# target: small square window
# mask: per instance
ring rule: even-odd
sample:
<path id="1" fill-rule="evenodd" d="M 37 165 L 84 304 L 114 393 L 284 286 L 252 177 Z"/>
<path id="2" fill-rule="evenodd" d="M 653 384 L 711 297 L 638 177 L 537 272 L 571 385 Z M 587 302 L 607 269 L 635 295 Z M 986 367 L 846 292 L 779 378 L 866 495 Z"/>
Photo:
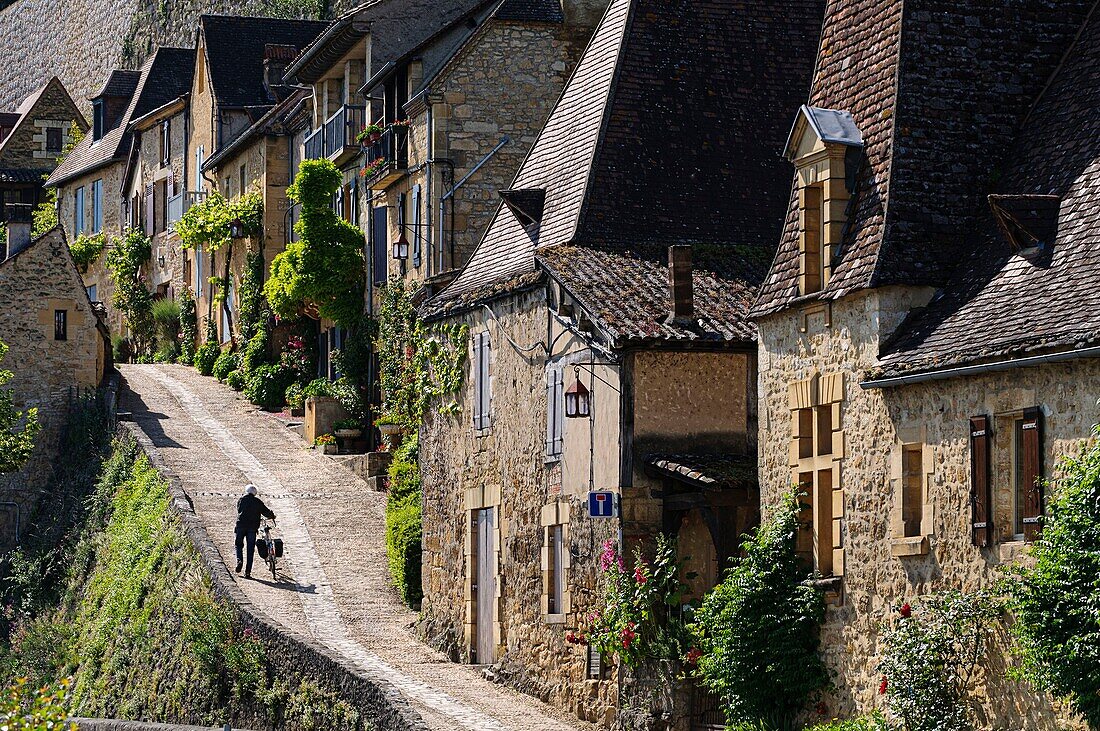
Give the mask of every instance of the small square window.
<path id="1" fill-rule="evenodd" d="M 55 341 L 67 341 L 67 310 L 55 310 L 54 317 L 54 337 Z"/>
<path id="2" fill-rule="evenodd" d="M 63 146 L 63 138 L 62 129 L 52 127 L 46 129 L 45 134 L 46 148 L 47 152 L 60 153 Z"/>

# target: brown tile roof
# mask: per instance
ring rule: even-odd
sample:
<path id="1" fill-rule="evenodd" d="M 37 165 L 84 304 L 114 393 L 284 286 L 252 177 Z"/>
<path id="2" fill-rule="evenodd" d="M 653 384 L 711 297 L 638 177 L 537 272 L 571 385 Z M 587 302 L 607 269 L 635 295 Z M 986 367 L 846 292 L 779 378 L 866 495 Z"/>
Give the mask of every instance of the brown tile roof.
<path id="1" fill-rule="evenodd" d="M 1093 4 L 1092 0 L 1025 0 L 1010 7 L 975 0 L 831 0 L 826 16 L 815 78 L 809 101 L 810 105 L 850 111 L 864 137 L 865 158 L 857 179 L 855 206 L 824 297 L 837 298 L 856 289 L 895 284 L 943 285 L 955 264 L 970 251 L 962 233 L 974 225 L 976 211 L 986 210 L 984 197 L 998 176 L 998 160 Z M 797 296 L 798 253 L 794 194 L 776 257 L 753 312 L 758 316 L 779 310 Z"/>
<path id="2" fill-rule="evenodd" d="M 626 341 L 649 338 L 727 340 L 753 338 L 745 313 L 772 252 L 789 191 L 790 174 L 780 157 L 789 125 L 809 82 L 822 10 L 818 0 L 788 2 L 782 12 L 743 0 L 702 0 L 690 3 L 669 3 L 656 0 L 613 0 L 558 102 L 510 188 L 546 191 L 541 222 L 524 228 L 511 211 L 501 206 L 472 258 L 454 282 L 424 308 L 426 315 L 473 290 L 543 267 L 607 322 L 600 323 Z M 667 310 L 667 246 L 694 243 L 700 268 L 696 283 L 704 323 L 700 331 L 661 325 Z"/>
<path id="3" fill-rule="evenodd" d="M 669 477 L 694 486 L 709 490 L 717 490 L 725 488 L 756 488 L 758 484 L 758 473 L 756 455 L 702 454 L 676 454 L 651 454 L 646 456 L 644 461 L 648 469 L 662 476 Z"/>
<path id="4" fill-rule="evenodd" d="M 1007 146 L 1009 164 L 997 185 L 998 192 L 1013 195 L 1055 196 L 1061 200 L 1053 234 L 1053 248 L 1045 255 L 1030 259 L 1014 253 L 987 206 L 976 215 L 977 224 L 965 232 L 973 252 L 926 308 L 913 313 L 899 328 L 897 338 L 885 346 L 878 375 L 886 377 L 1038 352 L 1073 349 L 1100 343 L 1100 180 L 1100 64 L 1100 15 L 1095 13 L 1034 108 L 1014 143 Z M 1047 223 L 1022 217 L 1026 225 L 1039 232 Z"/>

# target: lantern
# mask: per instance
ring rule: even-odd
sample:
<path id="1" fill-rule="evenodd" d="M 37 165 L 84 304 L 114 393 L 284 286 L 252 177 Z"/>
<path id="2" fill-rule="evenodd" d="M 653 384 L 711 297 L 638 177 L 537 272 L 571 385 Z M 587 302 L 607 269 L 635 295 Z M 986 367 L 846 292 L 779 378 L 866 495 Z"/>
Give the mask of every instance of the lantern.
<path id="1" fill-rule="evenodd" d="M 246 237 L 245 228 L 243 223 L 238 217 L 229 223 L 229 234 L 231 239 L 241 239 Z"/>
<path id="2" fill-rule="evenodd" d="M 565 405 L 565 414 L 567 418 L 587 418 L 590 414 L 590 392 L 580 381 L 578 377 L 570 387 L 566 390 L 564 395 Z M 575 368 L 575 372 L 579 375 L 579 369 Z"/>
<path id="3" fill-rule="evenodd" d="M 403 231 L 402 231 L 398 239 L 393 243 L 392 256 L 395 259 L 400 260 L 404 260 L 408 259 L 409 251 L 409 243 Z"/>

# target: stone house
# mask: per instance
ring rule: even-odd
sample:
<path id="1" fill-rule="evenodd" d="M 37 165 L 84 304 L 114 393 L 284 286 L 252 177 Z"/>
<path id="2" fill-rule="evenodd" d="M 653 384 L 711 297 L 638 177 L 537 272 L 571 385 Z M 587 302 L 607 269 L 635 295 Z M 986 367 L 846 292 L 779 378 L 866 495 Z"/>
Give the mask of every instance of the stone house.
<path id="1" fill-rule="evenodd" d="M 231 201 L 254 184 L 261 185 L 274 206 L 275 219 L 286 212 L 285 184 L 288 155 L 275 140 L 268 141 L 266 130 L 272 114 L 285 113 L 272 110 L 297 92 L 295 88 L 281 82 L 287 64 L 327 26 L 324 22 L 240 16 L 202 15 L 199 22 L 190 105 L 187 152 L 196 174 L 186 191 L 195 199 L 215 190 Z M 226 304 L 230 315 L 214 313 L 214 289 L 208 278 L 225 271 L 227 250 L 216 252 L 197 250 L 184 252 L 183 280 L 193 284 L 200 321 L 212 316 L 223 343 L 232 340 L 236 311 L 235 292 L 244 269 L 244 247 L 235 246 L 230 267 L 233 292 L 227 290 Z M 270 234 L 265 230 L 264 241 L 279 240 L 280 220 Z M 266 157 L 267 144 L 273 145 L 274 157 Z"/>
<path id="2" fill-rule="evenodd" d="M 0 543 L 10 546 L 18 537 L 24 521 L 32 511 L 52 472 L 52 463 L 56 460 L 59 438 L 72 403 L 82 394 L 97 387 L 111 368 L 110 338 L 71 258 L 63 231 L 59 227 L 31 241 L 29 224 L 9 223 L 7 229 L 8 248 L 0 263 L 0 340 L 10 348 L 0 367 L 14 373 L 6 387 L 13 390 L 17 409 L 36 407 L 42 428 L 31 459 L 20 472 L 0 477 Z"/>
<path id="3" fill-rule="evenodd" d="M 736 547 L 736 537 L 756 522 L 756 344 L 748 311 L 774 251 L 775 236 L 788 201 L 789 174 L 781 160 L 787 124 L 811 78 L 823 4 L 812 0 L 793 4 L 783 13 L 721 0 L 671 6 L 658 0 L 612 0 L 574 72 L 472 255 L 455 280 L 420 308 L 428 324 L 464 322 L 470 329 L 469 358 L 457 416 L 430 413 L 420 433 L 423 492 L 423 630 L 430 640 L 468 662 L 494 664 L 497 677 L 589 720 L 609 724 L 626 706 L 611 661 L 565 640 L 567 633 L 589 629 L 588 614 L 602 605 L 601 545 L 610 540 L 628 553 L 649 547 L 658 533 L 676 535 L 681 554 L 702 576 L 692 587 L 698 594 L 711 586 Z M 619 519 L 589 517 L 590 492 L 609 491 L 621 506 Z M 692 720 L 686 702 L 671 709 L 667 728 L 689 728 Z M 568 414 L 566 395 L 587 395 L 589 413 Z M 619 718 L 624 727 L 647 727 L 655 721 L 646 714 Z"/>
<path id="4" fill-rule="evenodd" d="M 1100 127 L 1090 108 L 1098 101 L 1100 22 L 1087 2 L 1022 2 L 1009 15 L 982 2 L 867 2 L 828 6 L 814 81 L 806 105 L 796 114 L 786 151 L 795 179 L 778 251 L 752 312 L 759 329 L 759 446 L 761 493 L 765 508 L 794 483 L 806 493 L 801 549 L 821 576 L 830 604 L 823 633 L 824 654 L 837 685 L 829 700 L 832 715 L 866 711 L 877 705 L 878 627 L 899 605 L 921 595 L 948 588 L 970 591 L 992 585 L 1003 567 L 1024 558 L 1027 543 L 1041 531 L 1047 489 L 1057 489 L 1059 455 L 1076 453 L 1100 417 L 1096 403 L 1100 381 L 1096 212 Z M 1024 686 L 993 672 L 977 680 L 982 727 L 1050 729 L 1076 727 L 1065 712 Z"/>
<path id="5" fill-rule="evenodd" d="M 88 125 L 61 82 L 55 76 L 24 100 L 14 112 L 0 112 L 0 223 L 8 219 L 7 206 L 14 203 L 34 207 L 43 200 L 42 182 L 53 170 L 64 147 L 71 143 L 70 130 L 74 122 L 83 132 Z"/>
<path id="6" fill-rule="evenodd" d="M 183 281 L 182 252 L 171 228 L 194 199 L 186 195 L 186 182 L 195 174 L 187 168 L 190 162 L 186 147 L 188 127 L 190 120 L 188 100 L 194 69 L 194 52 L 190 49 L 161 47 L 154 55 L 144 96 L 128 124 L 131 143 L 120 190 L 123 227 L 143 231 L 152 240 L 152 253 L 148 268 L 147 284 L 157 297 L 175 298 L 179 282 Z"/>

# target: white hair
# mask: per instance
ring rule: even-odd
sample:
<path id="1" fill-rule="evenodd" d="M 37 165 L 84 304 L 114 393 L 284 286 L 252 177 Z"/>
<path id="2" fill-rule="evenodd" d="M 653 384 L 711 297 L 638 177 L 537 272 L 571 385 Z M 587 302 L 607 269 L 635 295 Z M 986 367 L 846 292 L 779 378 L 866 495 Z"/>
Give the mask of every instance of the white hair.
<path id="1" fill-rule="evenodd" d="M 245 493 L 249 495 L 253 495 L 253 496 L 257 495 L 258 491 L 254 484 L 248 484 L 245 489 Z"/>

